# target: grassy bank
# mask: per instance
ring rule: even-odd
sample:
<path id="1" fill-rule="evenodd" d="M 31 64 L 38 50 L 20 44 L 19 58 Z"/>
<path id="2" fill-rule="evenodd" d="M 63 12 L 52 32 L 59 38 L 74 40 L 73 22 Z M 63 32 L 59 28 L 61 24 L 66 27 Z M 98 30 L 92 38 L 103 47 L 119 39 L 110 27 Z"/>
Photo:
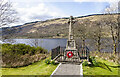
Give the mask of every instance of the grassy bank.
<path id="1" fill-rule="evenodd" d="M 34 63 L 31 65 L 25 67 L 13 68 L 2 68 L 2 75 L 51 75 L 54 70 L 56 69 L 57 65 L 53 65 L 51 64 L 47 65 L 45 62 L 45 60 L 41 60 L 41 61 Z"/>
<path id="2" fill-rule="evenodd" d="M 95 66 L 83 66 L 83 74 L 86 75 L 116 75 L 120 74 L 118 73 L 120 70 L 120 65 L 117 64 L 113 62 L 109 62 L 109 61 L 104 59 L 96 58 L 96 61 L 99 62 L 104 63 L 100 65 L 102 66 L 97 67 Z"/>

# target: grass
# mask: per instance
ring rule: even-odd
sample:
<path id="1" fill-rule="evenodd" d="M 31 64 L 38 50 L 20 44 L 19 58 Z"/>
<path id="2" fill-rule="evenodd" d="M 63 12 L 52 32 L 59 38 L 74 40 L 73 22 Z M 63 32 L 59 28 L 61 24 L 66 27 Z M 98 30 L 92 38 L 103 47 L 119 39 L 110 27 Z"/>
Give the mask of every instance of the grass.
<path id="1" fill-rule="evenodd" d="M 2 70 L 0 66 L 0 77 L 2 76 Z"/>
<path id="2" fill-rule="evenodd" d="M 98 58 L 95 59 L 99 62 L 102 62 L 104 64 L 105 62 L 105 65 L 102 65 L 107 67 L 105 68 L 92 66 L 83 66 L 83 75 L 116 75 L 120 74 L 118 73 L 120 70 L 120 66 L 117 64 L 113 62 L 109 62 L 109 61 Z M 109 69 L 106 69 L 107 68 Z"/>
<path id="3" fill-rule="evenodd" d="M 34 63 L 31 65 L 25 67 L 13 68 L 2 68 L 2 75 L 51 75 L 54 70 L 56 69 L 57 65 L 53 65 L 51 64 L 47 65 L 45 62 L 45 60 L 41 60 L 41 61 Z"/>

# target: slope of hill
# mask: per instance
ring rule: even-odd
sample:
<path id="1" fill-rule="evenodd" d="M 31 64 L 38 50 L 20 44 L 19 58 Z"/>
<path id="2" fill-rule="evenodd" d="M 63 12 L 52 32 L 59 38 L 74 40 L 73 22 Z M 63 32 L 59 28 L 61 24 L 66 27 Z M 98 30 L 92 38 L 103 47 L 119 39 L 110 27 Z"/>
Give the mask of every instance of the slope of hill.
<path id="1" fill-rule="evenodd" d="M 56 18 L 58 19 L 54 19 L 43 21 L 39 21 L 27 23 L 21 26 L 14 27 L 10 28 L 4 28 L 2 31 L 2 36 L 6 38 L 8 37 L 11 38 L 9 37 L 14 38 L 66 38 L 68 34 L 68 25 L 69 25 L 68 23 L 69 19 L 67 18 Z M 105 14 L 106 15 L 101 14 L 99 15 L 92 15 L 77 17 L 75 17 L 75 21 L 76 21 L 74 25 L 73 24 L 74 33 L 76 37 L 79 35 L 79 29 L 82 27 L 79 25 L 84 25 L 84 26 L 86 25 L 89 29 L 93 29 L 99 25 L 95 25 L 99 22 L 102 23 L 104 22 L 100 22 L 104 20 L 104 21 L 106 24 L 105 26 L 104 24 L 104 29 L 105 33 L 109 34 L 107 22 L 110 21 L 114 23 L 114 21 L 111 21 L 117 19 L 118 15 L 119 14 L 111 14 L 113 15 Z"/>

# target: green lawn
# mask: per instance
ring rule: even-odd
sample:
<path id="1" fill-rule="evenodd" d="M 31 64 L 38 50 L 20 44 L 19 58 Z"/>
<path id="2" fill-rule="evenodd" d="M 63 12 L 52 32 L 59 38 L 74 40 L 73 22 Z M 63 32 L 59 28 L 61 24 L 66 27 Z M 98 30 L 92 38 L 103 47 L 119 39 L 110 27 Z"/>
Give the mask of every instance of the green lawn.
<path id="1" fill-rule="evenodd" d="M 0 66 L 0 77 L 2 76 L 2 71 Z"/>
<path id="2" fill-rule="evenodd" d="M 56 69 L 57 65 L 53 65 L 51 64 L 47 65 L 45 62 L 45 60 L 44 60 L 34 63 L 31 65 L 25 67 L 13 68 L 2 68 L 2 75 L 51 75 L 54 70 Z"/>
<path id="3" fill-rule="evenodd" d="M 31 65 L 25 67 L 15 68 L 2 68 L 2 75 L 51 75 L 54 70 L 56 69 L 57 65 L 48 64 L 50 65 L 45 64 L 45 60 L 44 60 L 34 63 Z M 120 65 L 118 68 L 118 64 L 113 63 L 115 62 L 110 62 L 106 60 L 96 58 L 98 59 L 95 59 L 99 62 L 105 63 L 110 69 L 110 70 L 100 67 L 95 67 L 83 66 L 83 74 L 86 75 L 118 75 L 118 71 L 120 70 Z"/>
<path id="4" fill-rule="evenodd" d="M 104 68 L 100 67 L 96 67 L 92 66 L 94 67 L 90 66 L 92 67 L 88 66 L 83 66 L 83 74 L 86 75 L 118 75 L 118 71 L 120 71 L 120 66 L 117 64 L 113 62 L 109 62 L 109 61 L 98 58 L 96 60 L 99 62 L 105 63 L 109 69 Z"/>

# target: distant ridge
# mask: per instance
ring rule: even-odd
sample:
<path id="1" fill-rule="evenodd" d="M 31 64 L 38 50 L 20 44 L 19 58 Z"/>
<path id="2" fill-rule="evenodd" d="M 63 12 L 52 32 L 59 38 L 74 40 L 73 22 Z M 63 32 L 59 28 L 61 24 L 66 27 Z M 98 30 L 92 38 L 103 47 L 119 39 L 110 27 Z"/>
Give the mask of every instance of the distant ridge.
<path id="1" fill-rule="evenodd" d="M 12 38 L 57 38 L 55 37 L 60 38 L 66 38 L 68 34 L 68 21 L 69 17 L 62 17 L 64 18 L 59 18 L 51 19 L 43 21 L 37 21 L 25 23 L 25 24 L 12 27 L 5 27 L 1 29 L 3 30 L 2 32 L 3 38 L 4 36 L 7 37 L 5 36 L 9 37 L 8 36 Z M 102 19 L 102 17 L 106 18 L 110 15 L 112 17 L 113 15 L 113 19 L 116 19 L 119 14 L 120 16 L 120 13 L 113 13 L 115 14 L 94 14 L 83 16 L 81 16 L 75 17 L 75 20 L 79 22 L 79 21 L 83 20 L 84 22 L 85 23 L 86 23 L 86 19 L 88 20 L 87 22 L 90 23 L 94 22 L 95 20 L 96 22 Z M 74 25 L 76 28 L 79 27 L 78 25 Z M 87 26 L 90 27 L 90 25 Z M 12 37 L 11 35 L 12 33 Z M 91 26 L 92 28 L 92 25 Z"/>

